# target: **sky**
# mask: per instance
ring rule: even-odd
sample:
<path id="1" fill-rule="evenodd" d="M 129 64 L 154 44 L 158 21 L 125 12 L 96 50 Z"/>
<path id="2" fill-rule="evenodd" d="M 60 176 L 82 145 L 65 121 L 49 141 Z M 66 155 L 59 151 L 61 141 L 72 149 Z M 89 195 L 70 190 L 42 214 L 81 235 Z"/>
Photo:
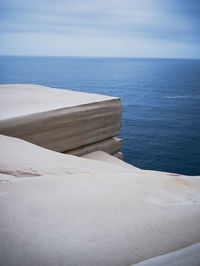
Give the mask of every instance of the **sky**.
<path id="1" fill-rule="evenodd" d="M 170 58 L 200 58 L 200 0 L 56 0 L 0 0 L 0 55 L 21 55 L 44 56 L 89 56 L 112 57 L 147 57 Z"/>

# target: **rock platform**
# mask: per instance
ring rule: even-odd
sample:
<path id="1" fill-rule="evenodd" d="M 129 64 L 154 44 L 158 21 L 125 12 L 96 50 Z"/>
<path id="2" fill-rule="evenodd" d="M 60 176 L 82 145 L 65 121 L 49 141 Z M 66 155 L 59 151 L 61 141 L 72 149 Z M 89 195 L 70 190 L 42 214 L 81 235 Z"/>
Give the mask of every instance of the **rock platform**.
<path id="1" fill-rule="evenodd" d="M 119 98 L 95 94 L 78 92 L 66 90 L 51 88 L 39 85 L 25 84 L 2 84 L 0 88 L 0 133 L 6 135 L 23 139 L 54 151 L 66 153 L 79 156 L 99 150 L 103 151 L 121 158 L 122 156 L 117 152 L 121 149 L 122 142 L 119 138 L 113 138 L 120 133 L 121 121 L 121 104 Z"/>

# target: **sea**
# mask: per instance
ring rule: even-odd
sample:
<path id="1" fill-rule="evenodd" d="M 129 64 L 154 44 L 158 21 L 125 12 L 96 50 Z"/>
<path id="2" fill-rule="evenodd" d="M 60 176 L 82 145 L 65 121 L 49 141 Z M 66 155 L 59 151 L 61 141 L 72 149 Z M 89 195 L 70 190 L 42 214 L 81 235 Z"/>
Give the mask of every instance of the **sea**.
<path id="1" fill-rule="evenodd" d="M 119 137 L 123 139 L 123 145 L 122 150 L 125 161 L 139 168 L 155 170 L 187 175 L 200 175 L 200 60 L 180 59 L 156 59 L 134 58 L 112 58 L 78 57 L 33 57 L 11 56 L 0 56 L 0 83 L 24 83 L 39 84 L 47 86 L 84 92 L 103 94 L 113 96 L 117 96 L 121 98 L 123 112 L 122 115 L 122 125 Z"/>

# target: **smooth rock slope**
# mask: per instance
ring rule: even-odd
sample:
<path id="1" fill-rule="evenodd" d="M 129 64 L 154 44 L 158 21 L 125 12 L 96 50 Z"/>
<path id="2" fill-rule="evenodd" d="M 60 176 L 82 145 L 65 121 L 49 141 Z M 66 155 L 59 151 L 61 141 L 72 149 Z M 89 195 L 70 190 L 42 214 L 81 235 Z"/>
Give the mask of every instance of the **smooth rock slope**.
<path id="1" fill-rule="evenodd" d="M 171 252 L 167 254 L 149 259 L 139 263 L 133 265 L 138 266 L 192 266 L 199 266 L 200 264 L 200 243 L 198 243 L 177 251 Z"/>
<path id="2" fill-rule="evenodd" d="M 153 257 L 169 253 L 200 242 L 200 177 L 191 177 L 153 171 L 145 171 L 129 165 L 103 152 L 96 152 L 88 155 L 88 159 L 60 153 L 49 150 L 16 138 L 0 136 L 0 144 L 1 148 L 0 159 L 0 255 L 1 265 L 12 266 L 56 265 L 91 266 L 97 265 L 108 266 L 120 266 L 131 265 Z M 200 246 L 196 245 L 189 253 L 187 249 L 183 252 L 187 259 L 192 254 L 194 260 L 189 260 L 190 266 L 199 261 Z"/>

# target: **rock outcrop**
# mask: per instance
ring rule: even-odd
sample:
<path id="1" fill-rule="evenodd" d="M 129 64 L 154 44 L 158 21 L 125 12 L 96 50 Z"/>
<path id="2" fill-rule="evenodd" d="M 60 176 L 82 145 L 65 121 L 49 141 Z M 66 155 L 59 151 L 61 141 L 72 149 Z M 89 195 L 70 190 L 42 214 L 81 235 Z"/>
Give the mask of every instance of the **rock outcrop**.
<path id="1" fill-rule="evenodd" d="M 49 150 L 16 138 L 0 136 L 0 259 L 1 265 L 12 266 L 60 265 L 89 266 L 99 265 L 106 266 L 127 266 L 157 256 L 181 249 L 200 242 L 200 178 L 153 171 L 142 170 L 127 164 L 120 160 L 102 152 L 94 152 L 88 155 L 88 159 L 56 152 Z M 197 266 L 200 261 L 200 246 L 196 245 L 191 249 L 187 249 L 178 254 L 182 261 L 188 262 L 190 266 Z M 156 258 L 152 263 L 145 262 L 141 265 L 164 265 L 156 263 L 157 260 L 163 262 L 176 262 L 172 264 L 163 264 L 167 265 L 177 265 L 177 255 L 168 255 L 162 259 Z"/>
<path id="2" fill-rule="evenodd" d="M 116 158 L 122 156 L 119 152 L 121 145 L 121 140 L 114 137 L 120 132 L 121 103 L 118 98 L 60 90 L 33 85 L 0 85 L 1 106 L 0 117 L 0 132 L 14 137 L 0 135 L 0 264 L 8 266 L 64 265 L 85 266 L 126 266 L 142 262 L 138 265 L 185 265 L 196 266 L 200 264 L 200 176 L 189 177 L 176 174 L 144 170 L 139 169 Z M 109 155 L 113 153 L 116 157 Z"/>
<path id="3" fill-rule="evenodd" d="M 10 136 L 17 137 L 38 145 L 55 151 L 73 154 L 79 156 L 98 150 L 101 150 L 113 155 L 120 156 L 118 153 L 121 147 L 121 140 L 113 137 L 117 136 L 120 132 L 121 122 L 121 104 L 119 98 L 93 94 L 84 93 L 58 89 L 50 88 L 38 85 L 22 84 L 9 84 L 5 85 L 0 85 L 0 133 Z"/>

